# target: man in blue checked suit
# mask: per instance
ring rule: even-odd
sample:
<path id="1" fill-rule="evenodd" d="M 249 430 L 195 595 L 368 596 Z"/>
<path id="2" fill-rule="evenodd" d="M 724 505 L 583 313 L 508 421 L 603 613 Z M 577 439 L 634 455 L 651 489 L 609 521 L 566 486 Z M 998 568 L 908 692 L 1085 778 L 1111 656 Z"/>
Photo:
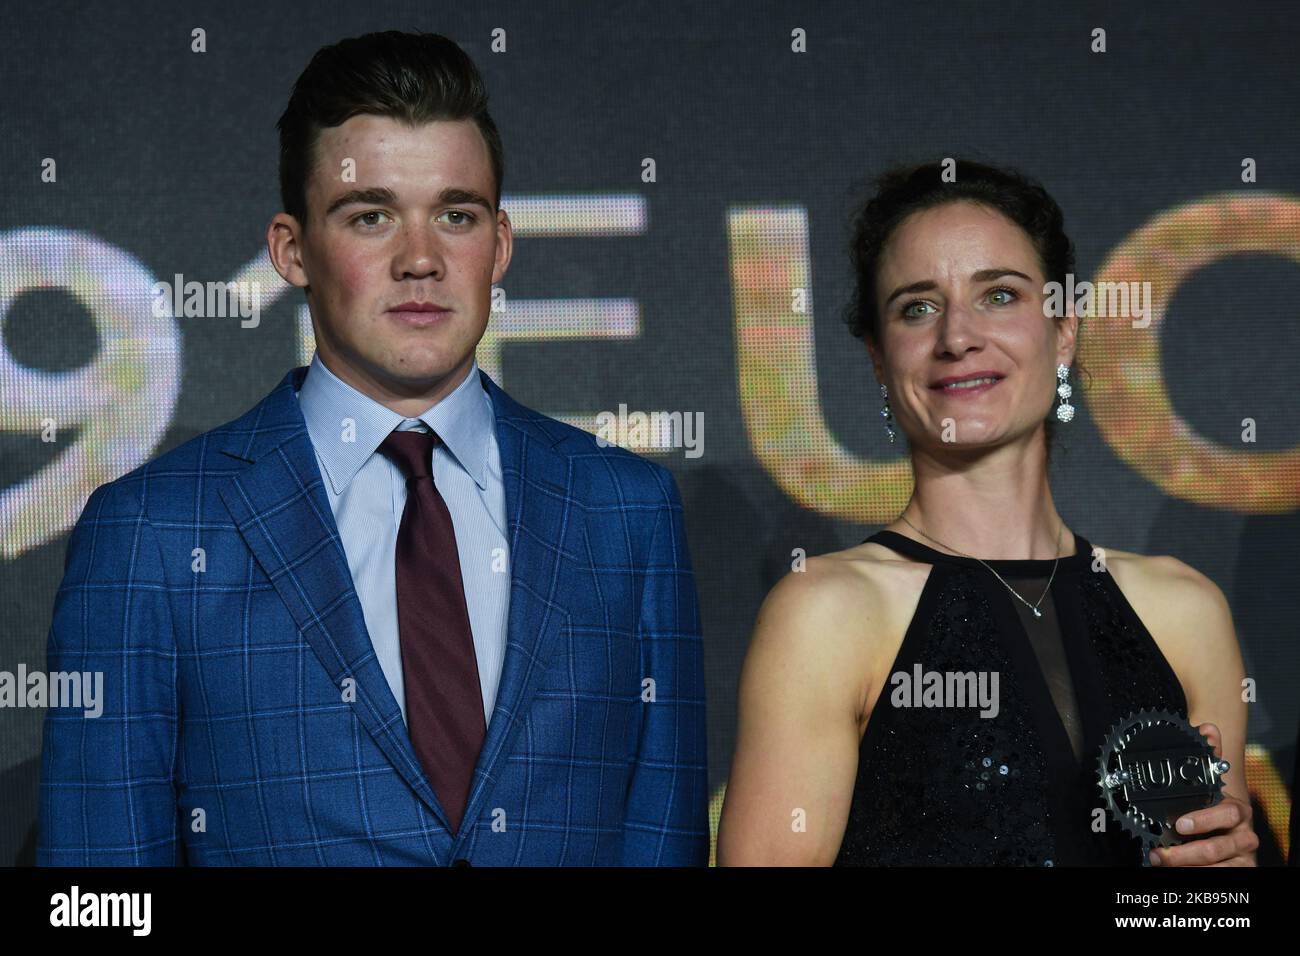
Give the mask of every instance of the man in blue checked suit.
<path id="1" fill-rule="evenodd" d="M 702 638 L 679 493 L 668 470 L 515 403 L 478 365 L 474 355 L 513 249 L 510 219 L 500 206 L 501 146 L 477 70 L 455 43 L 435 35 L 384 33 L 347 40 L 319 51 L 297 82 L 280 125 L 282 202 L 267 231 L 271 261 L 284 279 L 306 291 L 318 352 L 239 419 L 201 435 L 92 493 L 72 534 L 49 639 L 48 670 L 104 673 L 103 715 L 51 708 L 44 727 L 38 860 L 43 865 L 706 865 L 709 846 Z"/>

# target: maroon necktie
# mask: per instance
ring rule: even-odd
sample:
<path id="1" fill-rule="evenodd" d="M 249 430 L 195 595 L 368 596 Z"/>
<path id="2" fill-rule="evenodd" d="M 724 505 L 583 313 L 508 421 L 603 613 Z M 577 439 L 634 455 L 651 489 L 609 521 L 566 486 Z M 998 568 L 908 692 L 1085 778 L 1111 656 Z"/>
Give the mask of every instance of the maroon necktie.
<path id="1" fill-rule="evenodd" d="M 402 470 L 407 479 L 407 493 L 395 550 L 397 606 L 408 731 L 415 751 L 449 819 L 453 832 L 458 831 L 468 797 L 474 769 L 486 733 L 481 688 L 453 524 L 447 506 L 432 480 L 431 453 L 439 439 L 434 432 L 394 431 L 383 441 L 379 450 Z"/>

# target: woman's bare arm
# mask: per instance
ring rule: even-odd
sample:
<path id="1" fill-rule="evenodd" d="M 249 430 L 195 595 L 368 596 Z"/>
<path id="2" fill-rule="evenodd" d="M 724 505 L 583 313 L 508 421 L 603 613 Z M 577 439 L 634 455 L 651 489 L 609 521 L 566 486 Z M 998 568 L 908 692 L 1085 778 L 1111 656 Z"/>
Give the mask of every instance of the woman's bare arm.
<path id="1" fill-rule="evenodd" d="M 1219 805 L 1190 814 L 1196 826 L 1187 836 L 1195 837 L 1179 847 L 1159 850 L 1160 862 L 1165 865 L 1254 865 L 1258 840 L 1253 831 L 1249 796 L 1245 775 L 1245 752 L 1247 713 L 1243 683 L 1245 676 L 1243 662 L 1230 608 L 1220 588 L 1208 577 L 1176 559 L 1163 558 L 1166 641 L 1173 651 L 1171 661 L 1186 691 L 1189 721 L 1195 726 L 1214 725 L 1208 736 L 1231 766 L 1224 778 L 1224 801 Z"/>
<path id="2" fill-rule="evenodd" d="M 742 671 L 739 688 L 737 740 L 720 823 L 717 853 L 718 865 L 828 865 L 834 862 L 842 839 L 855 783 L 859 743 L 859 718 L 870 681 L 867 640 L 878 605 L 864 577 L 833 558 L 811 558 L 804 572 L 791 572 L 774 587 L 760 609 Z"/>

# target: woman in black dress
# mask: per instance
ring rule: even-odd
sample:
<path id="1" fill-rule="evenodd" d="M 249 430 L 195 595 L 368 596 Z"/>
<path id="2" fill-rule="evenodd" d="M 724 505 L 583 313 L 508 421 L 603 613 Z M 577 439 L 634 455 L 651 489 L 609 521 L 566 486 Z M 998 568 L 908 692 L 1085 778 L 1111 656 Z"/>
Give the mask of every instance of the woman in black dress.
<path id="1" fill-rule="evenodd" d="M 1138 865 L 1140 844 L 1104 814 L 1096 780 L 1097 754 L 1109 728 L 1135 710 L 1163 709 L 1189 717 L 1229 763 L 1222 804 L 1190 814 L 1192 840 L 1154 853 L 1156 865 L 1254 864 L 1255 837 L 1243 778 L 1247 710 L 1241 696 L 1242 662 L 1228 606 L 1215 583 L 1173 557 L 1150 557 L 1099 547 L 1065 526 L 1054 505 L 1047 469 L 1053 434 L 1073 417 L 1078 321 L 1071 302 L 1058 316 L 1048 307 L 1047 282 L 1065 283 L 1074 259 L 1059 207 L 1039 185 L 1011 171 L 959 162 L 951 183 L 938 163 L 887 173 L 855 219 L 853 258 L 858 281 L 850 329 L 865 340 L 881 390 L 891 442 L 897 428 L 908 438 L 915 492 L 898 520 L 854 548 L 813 558 L 776 584 L 760 611 L 739 686 L 737 742 L 718 835 L 719 865 Z"/>

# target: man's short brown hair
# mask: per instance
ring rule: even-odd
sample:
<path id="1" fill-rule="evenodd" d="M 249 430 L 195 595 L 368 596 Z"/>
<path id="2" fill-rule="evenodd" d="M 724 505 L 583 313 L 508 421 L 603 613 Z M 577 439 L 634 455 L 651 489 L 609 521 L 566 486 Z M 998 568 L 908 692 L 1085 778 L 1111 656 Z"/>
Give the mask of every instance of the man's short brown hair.
<path id="1" fill-rule="evenodd" d="M 340 125 L 355 115 L 366 114 L 390 117 L 414 126 L 438 120 L 474 120 L 489 150 L 495 182 L 495 203 L 499 208 L 504 170 L 501 138 L 489 113 L 486 88 L 475 64 L 455 42 L 438 34 L 385 31 L 347 39 L 318 50 L 295 83 L 287 107 L 277 123 L 280 139 L 280 192 L 284 210 L 306 228 L 306 183 L 315 161 L 315 149 L 321 129 Z"/>

